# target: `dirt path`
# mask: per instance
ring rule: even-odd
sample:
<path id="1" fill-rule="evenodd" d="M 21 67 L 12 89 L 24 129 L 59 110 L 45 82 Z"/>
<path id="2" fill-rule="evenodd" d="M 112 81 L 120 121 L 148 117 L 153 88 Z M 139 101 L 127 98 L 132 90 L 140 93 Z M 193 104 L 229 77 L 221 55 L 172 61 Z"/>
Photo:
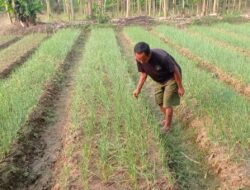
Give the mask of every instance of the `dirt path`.
<path id="1" fill-rule="evenodd" d="M 84 33 L 83 31 L 72 48 L 58 72 L 57 75 L 47 87 L 44 94 L 40 100 L 37 108 L 34 113 L 30 116 L 24 127 L 24 129 L 20 134 L 20 136 L 17 141 L 13 146 L 13 148 L 8 156 L 2 162 L 0 166 L 0 186 L 4 189 L 27 189 L 34 190 L 51 189 L 56 177 L 55 169 L 54 167 L 57 160 L 59 159 L 64 137 L 64 128 L 67 118 L 68 97 L 71 86 L 71 81 L 75 64 L 80 58 L 80 51 L 82 50 L 84 43 Z"/>

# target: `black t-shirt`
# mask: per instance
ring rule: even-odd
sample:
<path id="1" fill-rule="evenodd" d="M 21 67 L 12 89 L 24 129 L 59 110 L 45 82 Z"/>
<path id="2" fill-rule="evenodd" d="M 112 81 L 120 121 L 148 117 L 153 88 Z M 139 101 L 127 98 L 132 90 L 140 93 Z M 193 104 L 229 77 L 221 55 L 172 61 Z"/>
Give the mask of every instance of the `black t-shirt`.
<path id="1" fill-rule="evenodd" d="M 151 56 L 148 62 L 148 63 L 141 64 L 141 63 L 137 61 L 137 63 L 138 71 L 141 72 L 148 74 L 154 81 L 161 83 L 163 83 L 173 78 L 174 76 L 174 65 L 176 65 L 178 69 L 179 67 L 179 71 L 181 74 L 181 69 L 180 67 L 172 56 L 165 51 L 161 49 L 151 49 Z"/>

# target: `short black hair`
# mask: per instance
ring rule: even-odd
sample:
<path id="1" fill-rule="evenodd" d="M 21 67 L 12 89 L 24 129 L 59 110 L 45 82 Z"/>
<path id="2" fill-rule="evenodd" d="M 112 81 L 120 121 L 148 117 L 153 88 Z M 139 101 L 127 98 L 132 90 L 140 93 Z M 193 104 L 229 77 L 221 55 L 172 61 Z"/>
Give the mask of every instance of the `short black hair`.
<path id="1" fill-rule="evenodd" d="M 134 53 L 145 53 L 147 55 L 151 54 L 150 53 L 150 47 L 147 43 L 143 42 L 139 42 L 135 45 L 134 49 Z"/>

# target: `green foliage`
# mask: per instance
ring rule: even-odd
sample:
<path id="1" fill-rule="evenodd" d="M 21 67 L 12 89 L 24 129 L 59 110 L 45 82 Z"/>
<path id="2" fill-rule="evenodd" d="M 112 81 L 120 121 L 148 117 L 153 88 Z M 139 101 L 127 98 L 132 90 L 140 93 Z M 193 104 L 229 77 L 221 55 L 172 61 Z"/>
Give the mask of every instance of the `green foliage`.
<path id="1" fill-rule="evenodd" d="M 175 43 L 187 48 L 192 51 L 194 55 L 198 56 L 214 65 L 231 75 L 235 78 L 240 80 L 246 83 L 246 84 L 250 84 L 250 67 L 248 67 L 248 63 L 250 62 L 250 58 L 241 55 L 233 50 L 227 49 L 223 47 L 218 46 L 211 41 L 207 41 L 204 44 L 204 39 L 200 36 L 195 36 L 195 37 L 188 33 L 182 30 L 178 30 L 177 28 L 171 27 L 167 27 L 163 26 L 156 26 L 156 30 L 164 35 Z"/>
<path id="2" fill-rule="evenodd" d="M 245 158 L 249 157 L 249 151 L 247 151 L 249 146 L 249 139 L 250 129 L 249 127 L 250 119 L 249 115 L 250 111 L 250 105 L 246 98 L 239 95 L 233 90 L 221 82 L 214 78 L 214 75 L 205 71 L 199 69 L 195 66 L 195 62 L 191 61 L 174 49 L 170 48 L 166 43 L 162 42 L 159 38 L 154 36 L 143 29 L 134 27 L 135 28 L 127 28 L 126 32 L 133 41 L 145 41 L 149 43 L 152 48 L 162 48 L 166 50 L 176 58 L 176 60 L 181 66 L 183 70 L 183 82 L 186 89 L 186 95 L 183 97 L 188 106 L 193 112 L 200 116 L 206 117 L 208 116 L 211 120 L 207 122 L 206 127 L 211 135 L 211 139 L 216 143 L 224 144 L 228 148 L 229 152 L 239 146 L 241 151 L 236 155 L 237 159 L 241 156 Z M 186 44 L 191 44 L 195 43 L 195 39 L 190 37 L 185 38 L 184 32 L 178 30 L 167 26 L 160 26 L 155 29 L 174 41 L 178 39 L 181 41 L 186 41 Z M 203 46 L 211 42 L 203 41 L 196 45 L 200 50 L 203 54 Z M 228 53 L 222 52 L 218 56 L 224 57 L 228 57 Z M 209 48 L 204 48 L 209 52 L 216 51 L 216 50 Z M 230 57 L 224 64 L 229 66 Z M 235 61 L 234 64 L 236 66 L 242 63 Z M 242 67 L 243 70 L 247 68 L 246 67 Z M 170 31 L 174 30 L 174 32 Z"/>
<path id="3" fill-rule="evenodd" d="M 44 88 L 48 81 L 54 76 L 57 71 L 60 64 L 63 63 L 64 59 L 69 51 L 80 32 L 77 30 L 68 29 L 66 30 L 62 30 L 57 33 L 49 39 L 41 44 L 40 48 L 36 52 L 28 61 L 13 73 L 10 77 L 5 80 L 0 80 L 0 104 L 1 102 L 0 116 L 1 120 L 0 121 L 0 159 L 4 153 L 8 150 L 13 140 L 17 136 L 17 132 L 25 121 L 28 115 L 32 112 L 34 108 L 37 104 L 41 95 L 44 91 Z"/>
<path id="4" fill-rule="evenodd" d="M 98 6 L 95 2 L 93 5 L 93 11 L 92 20 L 93 18 L 97 20 L 98 23 L 107 23 L 109 21 L 109 17 L 104 13 L 104 7 Z"/>
<path id="5" fill-rule="evenodd" d="M 9 13 L 13 13 L 14 10 L 13 9 L 11 5 L 11 1 L 9 0 L 0 0 L 0 11 L 1 9 L 5 9 L 5 11 Z"/>
<path id="6" fill-rule="evenodd" d="M 78 147 L 82 147 L 83 160 L 79 168 L 81 168 L 82 181 L 86 183 L 84 189 L 88 189 L 88 183 L 92 172 L 91 168 L 96 168 L 94 172 L 103 182 L 116 179 L 118 185 L 125 181 L 129 189 L 138 189 L 138 181 L 143 182 L 146 186 L 151 187 L 151 185 L 156 183 L 157 179 L 165 177 L 171 178 L 168 170 L 164 168 L 164 164 L 163 159 L 150 159 L 150 146 L 154 145 L 154 154 L 160 155 L 160 145 L 154 141 L 152 127 L 157 128 L 156 122 L 153 116 L 145 106 L 145 102 L 141 98 L 137 100 L 133 97 L 131 93 L 135 87 L 128 72 L 128 64 L 122 56 L 115 38 L 115 33 L 111 28 L 93 29 L 89 38 L 83 55 L 83 59 L 76 74 L 74 96 L 72 97 L 71 118 L 72 125 L 78 129 L 83 130 L 84 136 Z M 88 152 L 91 150 L 96 156 L 95 162 L 89 162 L 94 157 Z M 113 177 L 118 176 L 122 169 L 123 175 L 118 178 Z M 125 189 L 120 187 L 116 189 Z"/>
<path id="7" fill-rule="evenodd" d="M 16 19 L 25 23 L 28 25 L 28 23 L 35 23 L 37 17 L 37 13 L 41 12 L 43 8 L 42 4 L 40 0 L 16 0 L 15 3 L 15 7 L 12 6 L 12 4 L 11 0 L 0 0 L 0 10 L 4 8 L 7 13 L 13 17 L 13 15 Z"/>
<path id="8" fill-rule="evenodd" d="M 204 37 L 208 36 L 213 38 L 214 40 L 226 42 L 226 43 L 236 47 L 248 49 L 246 50 L 250 51 L 250 38 L 247 38 L 247 36 L 250 32 L 250 28 L 248 24 L 244 24 L 238 25 L 237 26 L 225 23 L 221 23 L 223 24 L 218 24 L 214 26 L 210 27 L 204 26 L 193 26 L 189 27 L 189 30 L 192 32 L 199 33 L 200 36 L 204 36 Z M 239 33 L 236 32 L 239 31 Z M 231 31 L 230 29 L 231 27 Z"/>
<path id="9" fill-rule="evenodd" d="M 37 47 L 45 37 L 47 35 L 36 33 L 38 34 L 34 34 L 28 35 L 24 37 L 23 38 L 7 48 L 6 48 L 1 51 L 0 52 L 0 72 L 4 69 L 9 65 L 13 64 L 18 61 L 23 59 L 27 53 L 31 51 L 32 49 Z M 0 43 L 1 45 L 1 41 Z"/>
<path id="10" fill-rule="evenodd" d="M 35 23 L 36 18 L 38 13 L 42 10 L 43 6 L 42 7 L 41 1 L 37 0 L 18 0 L 16 1 L 15 12 L 17 16 L 20 21 L 28 23 L 28 22 L 33 23 Z"/>

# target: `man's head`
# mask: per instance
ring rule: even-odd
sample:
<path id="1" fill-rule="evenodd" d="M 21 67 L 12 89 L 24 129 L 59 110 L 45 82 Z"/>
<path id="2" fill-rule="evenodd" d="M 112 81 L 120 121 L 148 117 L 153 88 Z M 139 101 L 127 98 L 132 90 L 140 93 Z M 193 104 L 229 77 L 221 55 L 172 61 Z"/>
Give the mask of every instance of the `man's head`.
<path id="1" fill-rule="evenodd" d="M 134 48 L 134 51 L 136 60 L 143 64 L 148 62 L 148 61 L 150 58 L 150 48 L 148 44 L 144 42 L 140 42 L 136 44 Z"/>

